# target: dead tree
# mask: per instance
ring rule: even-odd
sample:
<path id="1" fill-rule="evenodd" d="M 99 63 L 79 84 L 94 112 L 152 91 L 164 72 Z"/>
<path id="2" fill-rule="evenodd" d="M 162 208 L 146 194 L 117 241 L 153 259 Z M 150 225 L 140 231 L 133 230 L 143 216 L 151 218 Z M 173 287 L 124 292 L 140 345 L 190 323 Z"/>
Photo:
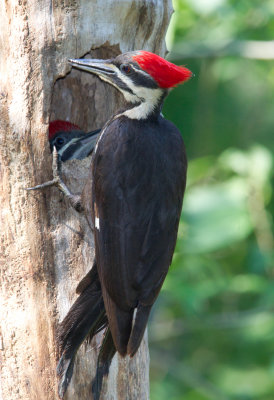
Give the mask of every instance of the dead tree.
<path id="1" fill-rule="evenodd" d="M 1 201 L 1 242 L 0 345 L 0 399 L 7 400 L 51 400 L 58 399 L 57 390 L 55 333 L 58 322 L 62 320 L 76 296 L 75 291 L 76 285 L 92 265 L 93 255 L 93 238 L 84 218 L 74 211 L 55 188 L 29 194 L 23 189 L 52 178 L 51 164 L 52 160 L 47 139 L 48 122 L 55 119 L 65 119 L 77 124 L 86 131 L 101 127 L 111 114 L 121 106 L 121 97 L 117 91 L 93 76 L 70 68 L 67 58 L 79 58 L 88 54 L 96 58 L 110 57 L 126 51 L 137 49 L 145 49 L 165 56 L 164 38 L 172 10 L 171 0 L 112 0 L 102 1 L 90 0 L 68 1 L 50 0 L 0 2 L 0 37 L 1 55 L 0 59 Z M 103 399 L 144 400 L 149 398 L 148 370 L 149 358 L 146 338 L 133 361 L 115 356 L 108 381 L 103 384 Z M 73 378 L 65 399 L 81 400 L 91 398 L 90 386 L 94 373 L 100 338 L 90 344 L 84 344 L 78 352 Z M 64 172 L 69 188 L 80 193 L 90 160 L 79 161 L 73 160 L 65 164 Z"/>

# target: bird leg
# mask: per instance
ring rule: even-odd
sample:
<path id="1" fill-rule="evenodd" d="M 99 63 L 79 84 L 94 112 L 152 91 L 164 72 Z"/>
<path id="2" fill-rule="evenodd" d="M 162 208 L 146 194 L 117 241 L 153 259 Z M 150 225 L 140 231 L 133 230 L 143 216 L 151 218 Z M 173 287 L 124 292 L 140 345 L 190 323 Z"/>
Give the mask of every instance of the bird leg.
<path id="1" fill-rule="evenodd" d="M 53 179 L 42 184 L 33 187 L 27 188 L 25 189 L 28 191 L 43 189 L 51 186 L 55 186 L 69 199 L 70 203 L 75 210 L 79 212 L 83 212 L 83 208 L 80 195 L 72 194 L 66 185 L 63 181 L 61 177 L 62 168 L 61 167 L 61 162 L 56 149 L 54 146 L 53 153 L 53 160 L 52 165 Z"/>

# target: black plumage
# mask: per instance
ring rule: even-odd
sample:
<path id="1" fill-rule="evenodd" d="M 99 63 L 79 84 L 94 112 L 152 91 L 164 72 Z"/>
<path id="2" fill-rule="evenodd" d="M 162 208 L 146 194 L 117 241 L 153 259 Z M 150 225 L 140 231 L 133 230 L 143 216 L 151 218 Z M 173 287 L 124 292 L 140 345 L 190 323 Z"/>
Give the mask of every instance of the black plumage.
<path id="1" fill-rule="evenodd" d="M 122 355 L 128 354 L 134 355 L 140 343 L 151 307 L 159 292 L 171 262 L 176 240 L 186 177 L 186 158 L 182 138 L 176 127 L 159 114 L 148 121 L 133 121 L 122 115 L 110 124 L 101 139 L 92 164 L 94 215 L 99 221 L 94 233 L 99 277 L 103 288 L 103 295 L 108 319 L 116 348 Z M 135 320 L 132 326 L 133 312 L 137 308 Z"/>
<path id="2" fill-rule="evenodd" d="M 89 70 L 116 87 L 123 93 L 128 103 L 128 107 L 111 118 L 102 129 L 93 153 L 90 174 L 82 195 L 82 206 L 90 225 L 94 231 L 96 261 L 94 267 L 78 285 L 79 296 L 61 325 L 59 339 L 61 354 L 58 370 L 61 379 L 58 393 L 63 397 L 72 374 L 74 357 L 79 346 L 87 335 L 91 337 L 106 326 L 105 333 L 98 359 L 96 375 L 92 384 L 92 391 L 95 400 L 99 400 L 103 379 L 108 373 L 111 361 L 116 351 L 123 356 L 127 355 L 134 356 L 142 340 L 151 308 L 158 295 L 171 263 L 175 246 L 186 181 L 187 162 L 184 144 L 180 133 L 176 127 L 161 116 L 161 107 L 169 86 L 162 84 L 166 69 L 170 75 L 174 67 L 174 76 L 168 76 L 173 85 L 188 79 L 192 75 L 187 69 L 176 66 L 149 52 L 134 52 L 121 55 L 113 60 L 71 60 L 72 64 L 80 69 Z M 155 63 L 151 73 L 146 66 L 150 59 Z M 157 77 L 157 67 L 161 76 L 158 84 Z"/>

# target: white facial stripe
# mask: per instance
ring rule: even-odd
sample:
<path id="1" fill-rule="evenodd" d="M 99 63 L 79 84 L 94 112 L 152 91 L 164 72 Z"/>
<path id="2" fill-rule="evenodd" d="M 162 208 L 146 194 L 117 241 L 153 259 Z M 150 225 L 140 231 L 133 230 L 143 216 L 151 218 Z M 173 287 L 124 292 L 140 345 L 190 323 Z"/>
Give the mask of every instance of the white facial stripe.
<path id="1" fill-rule="evenodd" d="M 70 144 L 72 144 L 80 139 L 78 138 L 74 138 L 61 148 L 58 153 L 61 157 L 62 156 L 66 149 L 72 145 Z"/>
<path id="2" fill-rule="evenodd" d="M 114 69 L 117 77 L 126 84 L 133 93 L 133 94 L 119 87 L 116 83 L 111 80 L 111 75 L 110 77 L 98 74 L 101 79 L 111 84 L 121 92 L 122 92 L 126 100 L 131 103 L 142 103 L 129 110 L 128 110 L 118 116 L 124 115 L 129 118 L 134 119 L 144 119 L 157 107 L 159 100 L 163 94 L 163 90 L 159 88 L 148 88 L 140 86 L 135 85 L 130 78 L 121 72 L 119 68 L 115 66 Z M 147 76 L 149 75 L 146 72 L 136 69 L 131 65 L 137 73 L 141 73 Z M 98 141 L 95 148 L 95 153 L 102 137 L 104 132 L 102 132 Z"/>
<path id="3" fill-rule="evenodd" d="M 153 89 L 155 88 L 148 88 L 140 86 L 135 86 L 133 82 L 132 82 L 130 78 L 121 73 L 121 71 L 117 68 L 116 72 L 119 78 L 124 81 L 129 88 L 133 91 L 134 95 L 129 95 L 135 98 L 135 102 L 141 102 L 141 104 L 129 110 L 128 110 L 121 114 L 126 116 L 132 119 L 145 119 L 155 108 L 158 104 L 158 102 L 161 97 L 163 93 L 163 90 L 159 88 Z M 122 91 L 127 101 L 128 100 L 125 94 L 125 91 Z M 141 71 L 143 74 L 147 75 L 145 72 Z M 139 71 L 135 70 L 139 73 Z"/>
<path id="4" fill-rule="evenodd" d="M 135 68 L 134 65 L 131 64 L 131 66 L 139 75 L 140 73 L 143 74 L 145 76 L 147 77 L 145 78 L 151 78 L 151 76 L 146 72 L 140 69 Z"/>
<path id="5" fill-rule="evenodd" d="M 116 88 L 116 89 L 120 90 L 120 89 L 110 78 L 109 80 L 107 76 L 98 74 L 98 75 L 100 78 L 102 80 L 110 84 Z"/>
<path id="6" fill-rule="evenodd" d="M 116 73 L 118 78 L 122 81 L 131 89 L 134 94 L 131 93 L 125 90 L 119 89 L 123 94 L 125 98 L 128 102 L 135 103 L 140 102 L 141 100 L 135 93 L 135 88 L 130 78 L 129 78 L 120 71 L 119 68 L 116 68 Z"/>
<path id="7" fill-rule="evenodd" d="M 122 92 L 125 98 L 128 102 L 133 103 L 139 102 L 139 99 L 133 94 L 121 88 L 114 82 L 113 81 L 110 75 L 110 79 L 107 78 L 109 77 L 102 74 L 102 75 L 98 73 L 97 74 L 100 78 L 102 80 L 110 84 L 120 91 L 121 92 Z M 116 66 L 113 68 L 116 72 L 116 75 L 127 84 L 128 84 L 127 80 L 123 78 L 125 78 L 125 77 Z"/>

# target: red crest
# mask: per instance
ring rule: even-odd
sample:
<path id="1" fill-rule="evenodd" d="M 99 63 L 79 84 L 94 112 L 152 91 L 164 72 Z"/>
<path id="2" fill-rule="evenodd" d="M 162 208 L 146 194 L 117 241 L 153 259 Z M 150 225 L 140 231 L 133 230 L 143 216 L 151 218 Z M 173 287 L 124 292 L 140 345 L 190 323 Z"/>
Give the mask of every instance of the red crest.
<path id="1" fill-rule="evenodd" d="M 133 56 L 133 59 L 139 64 L 141 68 L 152 76 L 154 80 L 158 83 L 161 88 L 171 88 L 187 80 L 192 76 L 192 72 L 186 68 L 181 66 L 178 66 L 172 63 L 153 53 L 145 51 L 138 51 L 136 55 Z"/>
<path id="2" fill-rule="evenodd" d="M 49 123 L 49 130 L 48 139 L 50 140 L 54 137 L 57 132 L 64 131 L 81 130 L 80 127 L 74 124 L 67 121 L 61 120 L 54 120 Z"/>

